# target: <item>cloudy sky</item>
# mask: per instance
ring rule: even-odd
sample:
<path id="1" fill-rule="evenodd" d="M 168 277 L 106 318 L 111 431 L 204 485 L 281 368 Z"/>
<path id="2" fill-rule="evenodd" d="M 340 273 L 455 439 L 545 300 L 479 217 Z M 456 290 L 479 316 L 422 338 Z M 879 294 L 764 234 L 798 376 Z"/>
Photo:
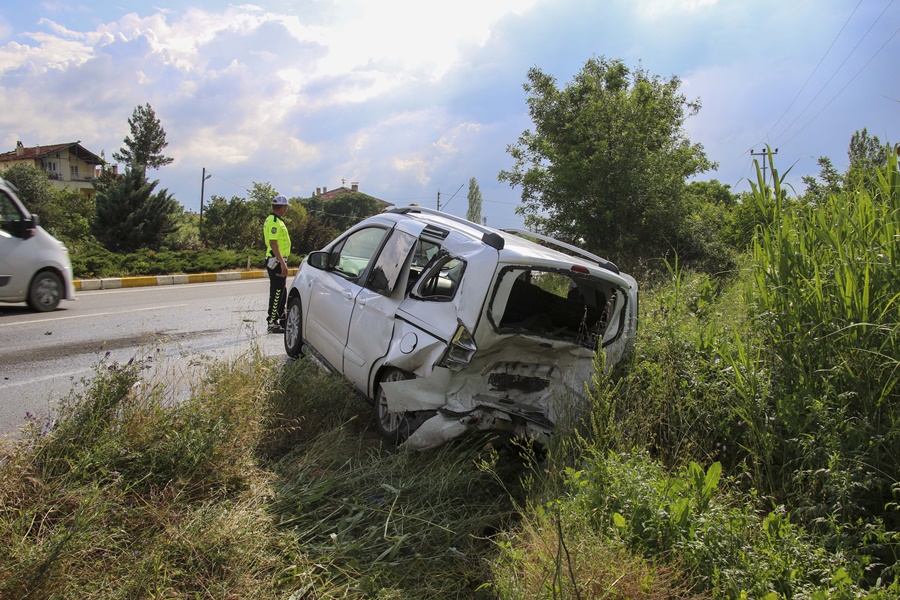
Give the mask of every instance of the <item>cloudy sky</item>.
<path id="1" fill-rule="evenodd" d="M 889 0 L 545 0 L 264 0 L 244 4 L 202 0 L 41 0 L 0 4 L 0 149 L 80 141 L 89 151 L 111 158 L 129 132 L 127 120 L 135 106 L 149 102 L 166 130 L 172 164 L 150 173 L 188 209 L 199 210 L 203 167 L 209 173 L 204 196 L 245 196 L 253 182 L 268 182 L 285 195 L 307 197 L 319 188 L 359 182 L 360 190 L 394 203 L 434 206 L 439 195 L 447 211 L 464 216 L 469 178 L 476 177 L 484 197 L 483 213 L 493 227 L 520 227 L 522 219 L 513 213 L 521 192 L 497 181 L 497 173 L 513 164 L 506 149 L 530 124 L 522 88 L 528 68 L 536 66 L 565 85 L 591 56 L 617 58 L 662 77 L 679 76 L 685 96 L 702 101 L 701 113 L 686 122 L 687 132 L 720 167 L 700 179 L 715 179 L 746 191 L 754 157 L 767 143 L 778 149 L 777 164 L 801 190 L 800 175 L 817 173 L 816 157 L 827 156 L 843 171 L 851 134 L 864 127 L 883 141 L 900 142 L 900 2 Z"/>

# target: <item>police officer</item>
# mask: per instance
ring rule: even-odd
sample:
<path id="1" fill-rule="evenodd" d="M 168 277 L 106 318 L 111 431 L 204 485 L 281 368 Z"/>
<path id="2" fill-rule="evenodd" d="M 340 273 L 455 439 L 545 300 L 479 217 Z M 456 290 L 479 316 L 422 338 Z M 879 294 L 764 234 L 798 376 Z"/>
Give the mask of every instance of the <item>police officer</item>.
<path id="1" fill-rule="evenodd" d="M 284 315 L 286 299 L 286 280 L 288 273 L 287 260 L 291 251 L 291 240 L 283 218 L 288 208 L 288 199 L 282 195 L 277 195 L 272 202 L 272 213 L 266 218 L 263 228 L 267 251 L 266 260 L 266 267 L 270 283 L 270 288 L 267 320 L 269 333 L 284 333 Z"/>

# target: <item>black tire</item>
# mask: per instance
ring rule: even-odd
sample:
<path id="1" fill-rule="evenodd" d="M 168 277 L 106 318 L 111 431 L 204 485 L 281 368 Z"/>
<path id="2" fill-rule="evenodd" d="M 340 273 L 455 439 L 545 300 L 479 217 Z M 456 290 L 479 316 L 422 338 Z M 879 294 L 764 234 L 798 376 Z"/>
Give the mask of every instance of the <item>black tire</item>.
<path id="1" fill-rule="evenodd" d="M 55 310 L 58 306 L 64 294 L 63 283 L 60 277 L 55 273 L 51 271 L 42 271 L 33 278 L 29 287 L 27 303 L 33 310 L 41 312 L 47 312 Z"/>
<path id="2" fill-rule="evenodd" d="M 380 384 L 384 382 L 407 380 L 413 377 L 410 373 L 394 368 L 388 368 L 382 375 L 375 393 L 374 412 L 374 419 L 376 428 L 379 434 L 392 443 L 399 444 L 406 440 L 410 433 L 409 428 L 408 413 L 388 413 L 386 399 Z"/>
<path id="3" fill-rule="evenodd" d="M 292 358 L 297 358 L 301 355 L 302 349 L 302 317 L 301 302 L 299 296 L 294 296 L 290 297 L 287 307 L 284 326 L 284 345 L 286 353 Z"/>

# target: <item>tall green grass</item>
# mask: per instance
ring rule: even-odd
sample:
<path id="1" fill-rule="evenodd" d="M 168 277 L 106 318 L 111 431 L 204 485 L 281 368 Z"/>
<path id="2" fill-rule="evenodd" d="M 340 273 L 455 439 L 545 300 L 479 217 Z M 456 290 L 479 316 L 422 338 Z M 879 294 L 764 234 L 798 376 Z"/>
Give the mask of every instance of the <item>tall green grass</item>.
<path id="1" fill-rule="evenodd" d="M 872 188 L 849 191 L 810 205 L 790 198 L 772 161 L 773 185 L 759 177 L 750 200 L 759 216 L 751 251 L 734 274 L 716 278 L 681 270 L 676 262 L 642 294 L 640 339 L 628 368 L 607 378 L 600 359 L 592 389 L 591 433 L 563 447 L 564 465 L 556 465 L 552 498 L 535 498 L 522 527 L 503 544 L 497 586 L 510 599 L 524 588 L 534 597 L 580 597 L 588 591 L 608 597 L 653 597 L 650 581 L 667 580 L 677 598 L 706 593 L 717 598 L 894 598 L 900 591 L 900 444 L 898 378 L 900 303 L 900 184 L 895 156 Z M 668 568 L 662 574 L 634 561 L 646 584 L 639 592 L 622 592 L 602 569 L 585 568 L 591 556 L 636 556 Z M 721 483 L 710 497 L 705 492 L 716 464 L 722 467 Z"/>
<path id="2" fill-rule="evenodd" d="M 885 575 L 897 578 L 900 483 L 900 390 L 897 386 L 900 360 L 900 194 L 896 156 L 892 156 L 886 169 L 879 171 L 875 186 L 829 196 L 817 204 L 787 203 L 777 188 L 757 190 L 757 202 L 768 207 L 773 219 L 770 227 L 760 230 L 753 247 L 753 270 L 747 295 L 762 336 L 756 356 L 737 359 L 744 372 L 767 370 L 773 390 L 756 411 L 764 411 L 769 421 L 765 443 L 770 452 L 770 489 L 796 508 L 795 515 L 822 535 L 829 548 L 863 549 L 888 566 Z M 746 397 L 751 396 L 745 380 L 735 380 L 735 387 Z"/>
<path id="3" fill-rule="evenodd" d="M 54 419 L 34 418 L 19 436 L 0 443 L 0 598 L 403 598 L 492 597 L 481 587 L 491 577 L 485 559 L 496 552 L 490 539 L 518 518 L 511 498 L 518 493 L 523 460 L 481 437 L 428 453 L 404 453 L 385 447 L 371 426 L 371 408 L 343 380 L 304 360 L 284 363 L 253 353 L 229 363 L 209 362 L 201 381 L 193 383 L 185 400 L 182 381 L 149 377 L 149 358 L 121 364 L 102 359 L 84 392 L 66 398 Z"/>

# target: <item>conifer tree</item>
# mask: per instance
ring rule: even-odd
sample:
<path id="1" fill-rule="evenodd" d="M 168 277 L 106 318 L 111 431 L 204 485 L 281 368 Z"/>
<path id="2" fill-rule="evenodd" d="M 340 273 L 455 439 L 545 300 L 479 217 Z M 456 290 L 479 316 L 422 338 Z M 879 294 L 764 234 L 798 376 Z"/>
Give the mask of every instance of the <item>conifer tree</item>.
<path id="1" fill-rule="evenodd" d="M 124 146 L 117 152 L 112 155 L 115 160 L 125 165 L 126 170 L 136 169 L 145 173 L 147 168 L 157 169 L 162 166 L 170 164 L 174 159 L 163 155 L 162 151 L 168 145 L 165 131 L 151 106 L 147 103 L 143 106 L 137 106 L 128 120 L 131 134 L 124 139 Z"/>
<path id="2" fill-rule="evenodd" d="M 480 224 L 482 221 L 482 194 L 478 185 L 476 178 L 472 177 L 469 182 L 468 199 L 468 208 L 466 217 L 469 221 Z"/>
<path id="3" fill-rule="evenodd" d="M 141 248 L 159 249 L 168 234 L 175 232 L 178 214 L 182 211 L 179 204 L 165 188 L 154 194 L 158 180 L 149 183 L 141 169 L 132 169 L 97 193 L 95 214 L 91 226 L 92 233 L 108 250 L 116 252 L 132 252 Z"/>

